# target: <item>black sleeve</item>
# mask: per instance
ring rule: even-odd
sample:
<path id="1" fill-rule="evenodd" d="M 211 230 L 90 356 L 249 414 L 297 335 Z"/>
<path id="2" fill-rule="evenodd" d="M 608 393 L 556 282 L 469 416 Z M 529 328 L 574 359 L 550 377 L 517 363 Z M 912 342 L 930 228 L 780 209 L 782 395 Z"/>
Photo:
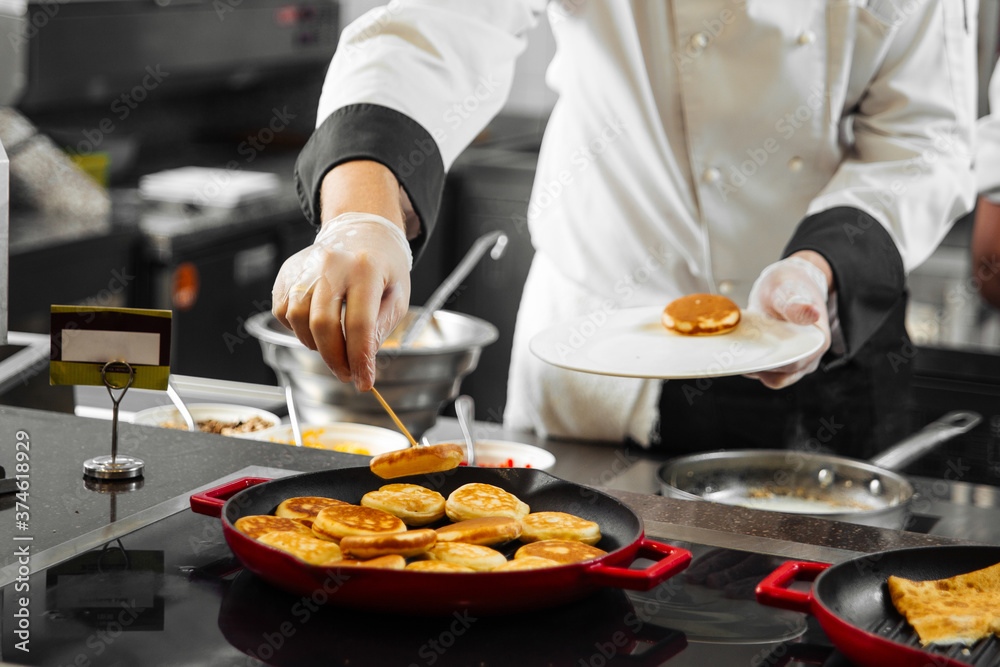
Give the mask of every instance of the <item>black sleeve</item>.
<path id="1" fill-rule="evenodd" d="M 830 362 L 826 367 L 834 367 L 849 360 L 882 325 L 899 301 L 905 298 L 905 275 L 901 257 L 891 236 L 877 220 L 862 210 L 849 207 L 838 207 L 809 216 L 800 223 L 783 253 L 783 258 L 801 250 L 811 250 L 819 253 L 827 260 L 833 271 L 839 318 L 846 346 L 843 357 Z"/>
<path id="2" fill-rule="evenodd" d="M 314 132 L 298 157 L 295 167 L 295 181 L 300 204 L 307 219 L 314 225 L 320 225 L 320 186 L 327 172 L 343 162 L 362 159 L 380 162 L 391 170 L 409 197 L 421 224 L 421 234 L 410 242 L 415 261 L 425 240 L 432 230 L 438 216 L 444 184 L 445 172 L 437 144 L 425 128 L 406 115 L 386 107 L 373 104 L 354 104 L 336 110 Z"/>

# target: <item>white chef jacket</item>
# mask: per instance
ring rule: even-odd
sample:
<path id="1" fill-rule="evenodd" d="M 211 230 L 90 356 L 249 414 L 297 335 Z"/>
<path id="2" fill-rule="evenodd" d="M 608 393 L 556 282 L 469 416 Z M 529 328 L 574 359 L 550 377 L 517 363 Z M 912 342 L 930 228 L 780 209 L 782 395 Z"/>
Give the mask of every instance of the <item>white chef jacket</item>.
<path id="1" fill-rule="evenodd" d="M 988 93 L 989 113 L 980 119 L 977 124 L 977 130 L 975 156 L 975 168 L 977 192 L 996 200 L 1000 199 L 1000 68 L 995 66 L 989 82 Z"/>
<path id="2" fill-rule="evenodd" d="M 777 260 L 804 218 L 843 206 L 859 211 L 895 245 L 905 273 L 926 259 L 958 216 L 971 208 L 970 146 L 975 113 L 975 2 L 968 0 L 735 0 L 475 0 L 398 0 L 370 12 L 346 28 L 328 74 L 319 106 L 318 125 L 350 108 L 385 107 L 412 119 L 434 139 L 445 171 L 504 104 L 525 35 L 546 8 L 558 48 L 546 78 L 559 97 L 545 131 L 527 223 L 538 257 L 527 282 L 515 337 L 506 422 L 552 435 L 617 439 L 629 434 L 643 442 L 655 413 L 655 392 L 643 381 L 582 376 L 546 368 L 525 351 L 530 335 L 557 319 L 598 309 L 663 304 L 683 294 L 703 291 L 722 292 L 745 304 L 752 282 L 765 266 Z M 426 147 L 414 141 L 415 149 L 384 160 L 398 175 L 425 168 Z M 862 220 L 843 219 L 843 235 L 852 243 L 869 231 Z M 315 209 L 316 183 L 301 192 L 305 209 Z"/>

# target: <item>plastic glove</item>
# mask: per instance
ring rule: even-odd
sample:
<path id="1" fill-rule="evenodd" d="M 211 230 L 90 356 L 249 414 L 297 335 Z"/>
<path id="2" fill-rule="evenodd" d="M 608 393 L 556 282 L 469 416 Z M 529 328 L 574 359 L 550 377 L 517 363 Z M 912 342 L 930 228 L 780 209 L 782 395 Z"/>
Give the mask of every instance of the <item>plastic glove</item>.
<path id="1" fill-rule="evenodd" d="M 824 344 L 812 355 L 797 362 L 771 370 L 747 375 L 747 377 L 759 379 L 765 386 L 776 389 L 791 385 L 818 368 L 821 358 L 831 346 L 831 330 L 828 303 L 827 279 L 822 270 L 810 262 L 800 257 L 792 256 L 770 265 L 763 270 L 751 288 L 748 307 L 771 317 L 801 325 L 815 325 L 823 332 Z"/>
<path id="2" fill-rule="evenodd" d="M 384 340 L 407 311 L 410 289 L 409 273 L 413 254 L 401 228 L 381 216 L 363 213 L 345 213 L 324 223 L 313 244 L 287 259 L 280 269 L 272 291 L 272 312 L 279 322 L 290 329 L 307 348 L 318 351 L 326 364 L 341 381 L 353 381 L 360 392 L 369 390 L 374 382 L 376 353 Z"/>

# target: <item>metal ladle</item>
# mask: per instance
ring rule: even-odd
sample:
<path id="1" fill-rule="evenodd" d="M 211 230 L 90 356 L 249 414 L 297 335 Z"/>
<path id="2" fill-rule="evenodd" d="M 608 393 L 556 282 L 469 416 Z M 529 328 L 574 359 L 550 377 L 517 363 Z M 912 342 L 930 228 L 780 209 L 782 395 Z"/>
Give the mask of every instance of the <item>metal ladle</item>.
<path id="1" fill-rule="evenodd" d="M 501 258 L 507 246 L 508 238 L 504 232 L 494 231 L 483 235 L 474 242 L 470 249 L 448 277 L 437 288 L 428 299 L 419 315 L 412 320 L 401 336 L 400 343 L 400 348 L 408 348 L 419 336 L 436 311 L 440 309 L 451 295 L 466 278 L 488 249 L 492 248 L 489 253 L 492 259 L 497 260 Z"/>
<path id="2" fill-rule="evenodd" d="M 467 465 L 471 467 L 476 465 L 476 457 L 473 437 L 472 436 L 472 424 L 474 420 L 475 403 L 471 396 L 466 395 L 462 395 L 455 399 L 454 407 L 464 437 L 467 452 L 466 459 Z"/>

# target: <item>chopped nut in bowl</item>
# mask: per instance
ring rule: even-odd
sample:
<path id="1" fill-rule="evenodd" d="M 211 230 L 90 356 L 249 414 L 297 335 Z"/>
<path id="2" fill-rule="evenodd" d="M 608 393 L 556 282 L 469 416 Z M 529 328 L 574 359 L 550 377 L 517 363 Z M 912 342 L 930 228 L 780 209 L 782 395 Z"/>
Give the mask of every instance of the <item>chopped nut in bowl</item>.
<path id="1" fill-rule="evenodd" d="M 276 426 L 280 423 L 280 418 L 273 413 L 253 407 L 225 404 L 191 404 L 187 407 L 201 432 L 212 433 L 236 437 L 252 437 L 254 433 Z M 133 423 L 160 426 L 160 427 L 186 430 L 186 425 L 179 411 L 173 405 L 164 405 L 136 412 L 132 420 Z"/>

